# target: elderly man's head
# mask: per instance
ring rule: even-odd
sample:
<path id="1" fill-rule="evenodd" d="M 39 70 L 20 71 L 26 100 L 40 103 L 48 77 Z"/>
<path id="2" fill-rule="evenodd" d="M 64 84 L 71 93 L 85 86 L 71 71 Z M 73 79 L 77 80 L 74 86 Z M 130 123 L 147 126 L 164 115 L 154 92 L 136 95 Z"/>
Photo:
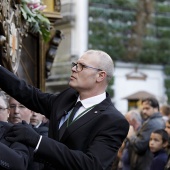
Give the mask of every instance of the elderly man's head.
<path id="1" fill-rule="evenodd" d="M 140 128 L 142 123 L 142 119 L 140 114 L 139 111 L 134 109 L 135 110 L 129 110 L 131 111 L 127 112 L 125 116 L 130 125 L 133 126 L 134 130 L 136 131 Z"/>
<path id="2" fill-rule="evenodd" d="M 72 73 L 70 79 L 69 85 L 78 91 L 81 98 L 81 94 L 86 94 L 83 96 L 89 97 L 103 93 L 106 90 L 108 83 L 112 77 L 114 69 L 114 65 L 112 60 L 110 56 L 106 53 L 102 51 L 92 50 L 85 52 L 78 60 L 76 63 L 73 63 L 72 68 Z"/>
<path id="3" fill-rule="evenodd" d="M 6 95 L 5 96 L 4 92 L 0 91 L 0 121 L 2 121 L 7 122 L 8 120 L 9 114 L 8 103 L 8 99 Z"/>
<path id="4" fill-rule="evenodd" d="M 30 119 L 32 115 L 32 111 L 27 108 L 16 100 L 14 98 L 10 97 L 9 102 L 10 113 L 9 118 L 9 122 L 13 123 L 13 124 L 21 122 L 23 120 L 25 120 L 28 124 L 30 123 Z"/>

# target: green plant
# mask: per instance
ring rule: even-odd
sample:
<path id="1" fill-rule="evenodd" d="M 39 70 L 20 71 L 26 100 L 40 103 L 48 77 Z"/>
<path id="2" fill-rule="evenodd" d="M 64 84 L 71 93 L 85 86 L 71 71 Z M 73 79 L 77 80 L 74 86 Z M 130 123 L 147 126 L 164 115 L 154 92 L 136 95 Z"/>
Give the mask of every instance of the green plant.
<path id="1" fill-rule="evenodd" d="M 21 0 L 21 4 L 20 8 L 24 19 L 26 20 L 29 25 L 30 30 L 29 31 L 33 33 L 40 33 L 42 36 L 45 42 L 49 41 L 50 37 L 50 21 L 46 18 L 42 12 L 42 11 L 45 7 L 44 5 L 43 7 L 41 0 Z"/>
<path id="2" fill-rule="evenodd" d="M 110 81 L 106 91 L 108 92 L 111 98 L 114 97 L 114 91 L 112 87 L 114 83 L 114 79 L 113 77 Z"/>
<path id="3" fill-rule="evenodd" d="M 170 66 L 170 14 L 170 6 L 166 4 L 169 2 L 168 0 L 160 0 L 154 1 L 149 1 L 144 4 L 144 1 L 128 0 L 104 0 L 106 1 L 98 0 L 89 0 L 89 17 L 94 19 L 89 22 L 89 48 L 99 49 L 107 52 L 112 58 L 115 61 L 132 62 L 148 64 L 162 64 L 165 68 L 165 74 L 167 74 L 166 67 Z M 168 71 L 168 77 L 170 77 L 170 71 Z M 137 51 L 136 53 L 133 53 L 133 49 Z M 167 89 L 170 89 L 169 85 L 167 85 Z M 141 10 L 143 15 L 140 15 Z M 163 3 L 166 1 L 167 3 Z"/>

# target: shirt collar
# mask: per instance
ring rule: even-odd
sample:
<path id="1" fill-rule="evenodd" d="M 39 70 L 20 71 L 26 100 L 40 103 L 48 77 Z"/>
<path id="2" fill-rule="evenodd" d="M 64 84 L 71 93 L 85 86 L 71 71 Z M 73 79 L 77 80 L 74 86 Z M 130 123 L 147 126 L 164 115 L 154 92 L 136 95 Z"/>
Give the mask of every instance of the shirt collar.
<path id="1" fill-rule="evenodd" d="M 77 102 L 80 101 L 81 101 L 82 104 L 85 108 L 88 108 L 101 102 L 105 99 L 106 99 L 106 92 L 102 93 L 102 94 L 92 97 L 82 100 L 80 100 L 80 98 L 79 96 Z"/>

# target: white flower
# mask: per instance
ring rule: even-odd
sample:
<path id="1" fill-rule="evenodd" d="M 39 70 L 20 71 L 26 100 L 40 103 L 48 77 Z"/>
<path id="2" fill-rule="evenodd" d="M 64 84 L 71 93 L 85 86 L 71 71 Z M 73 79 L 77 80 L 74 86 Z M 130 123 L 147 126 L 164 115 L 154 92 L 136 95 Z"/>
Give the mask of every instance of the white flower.
<path id="1" fill-rule="evenodd" d="M 34 4 L 29 3 L 27 4 L 30 9 L 32 9 L 33 12 L 37 10 L 40 10 L 41 11 L 45 9 L 46 7 L 46 5 L 42 5 L 38 3 L 34 3 Z"/>

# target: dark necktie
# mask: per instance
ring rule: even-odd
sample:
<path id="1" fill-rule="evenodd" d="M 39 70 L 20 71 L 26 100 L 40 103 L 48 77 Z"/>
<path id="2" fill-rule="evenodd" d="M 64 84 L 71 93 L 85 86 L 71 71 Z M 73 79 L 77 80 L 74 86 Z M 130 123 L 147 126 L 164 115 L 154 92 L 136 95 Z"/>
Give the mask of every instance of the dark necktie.
<path id="1" fill-rule="evenodd" d="M 68 119 L 68 125 L 70 125 L 73 120 L 74 117 L 76 113 L 82 105 L 82 104 L 79 100 L 74 107 Z"/>
<path id="2" fill-rule="evenodd" d="M 74 107 L 71 113 L 70 114 L 69 118 L 66 120 L 60 128 L 59 131 L 59 138 L 61 138 L 64 133 L 65 130 L 68 124 L 68 127 L 71 123 L 75 115 L 78 110 L 82 105 L 82 104 L 79 100 Z"/>

